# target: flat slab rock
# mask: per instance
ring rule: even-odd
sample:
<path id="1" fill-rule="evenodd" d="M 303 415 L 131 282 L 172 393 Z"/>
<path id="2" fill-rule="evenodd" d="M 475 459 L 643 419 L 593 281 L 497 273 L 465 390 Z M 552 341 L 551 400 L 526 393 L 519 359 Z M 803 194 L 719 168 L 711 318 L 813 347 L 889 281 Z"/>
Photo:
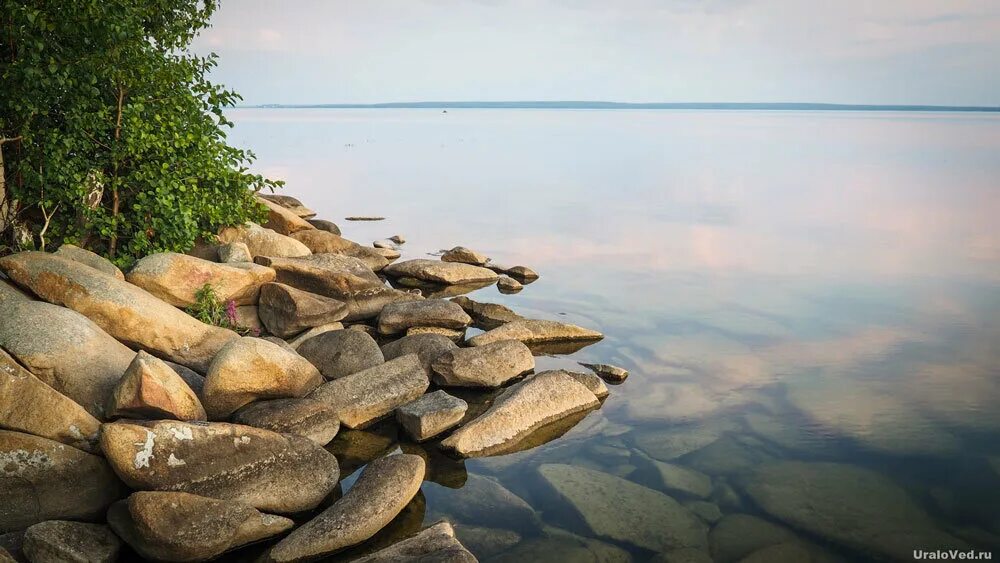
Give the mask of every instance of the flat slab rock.
<path id="1" fill-rule="evenodd" d="M 253 402 L 235 412 L 232 417 L 232 422 L 285 434 L 290 434 L 307 438 L 320 446 L 324 446 L 336 436 L 340 426 L 338 413 L 325 403 L 309 398 L 278 399 Z"/>
<path id="2" fill-rule="evenodd" d="M 463 246 L 457 246 L 445 252 L 441 255 L 441 261 L 450 262 L 462 263 L 481 266 L 489 260 L 489 257 L 484 254 Z"/>
<path id="3" fill-rule="evenodd" d="M 595 341 L 603 339 L 603 335 L 596 331 L 570 324 L 547 320 L 525 319 L 519 319 L 502 325 L 472 338 L 467 342 L 472 346 L 480 346 L 504 340 L 518 340 L 529 345 L 557 342 L 580 341 Z"/>
<path id="4" fill-rule="evenodd" d="M 381 349 L 386 361 L 391 360 L 407 354 L 417 354 L 420 362 L 430 376 L 432 362 L 443 353 L 456 349 L 457 345 L 448 337 L 436 334 L 415 334 L 406 336 L 392 342 L 383 345 Z"/>
<path id="5" fill-rule="evenodd" d="M 484 330 L 491 330 L 509 322 L 523 318 L 508 307 L 499 304 L 478 302 L 464 296 L 460 296 L 451 299 L 452 302 L 461 306 L 472 319 L 474 327 Z"/>
<path id="6" fill-rule="evenodd" d="M 293 531 L 272 548 L 269 554 L 270 560 L 279 563 L 301 560 L 335 552 L 367 540 L 392 521 L 416 495 L 420 488 L 425 472 L 424 460 L 416 455 L 398 454 L 379 458 L 368 464 L 349 491 L 331 506 L 314 518 Z"/>
<path id="7" fill-rule="evenodd" d="M 385 360 L 382 352 L 375 340 L 367 333 L 357 330 L 338 330 L 324 333 L 306 341 L 299 346 L 298 353 L 315 366 L 326 379 L 339 379 L 382 364 Z"/>
<path id="8" fill-rule="evenodd" d="M 53 520 L 33 525 L 25 531 L 22 549 L 29 561 L 41 563 L 48 562 L 67 562 L 112 563 L 117 560 L 122 541 L 105 525 L 68 521 Z"/>
<path id="9" fill-rule="evenodd" d="M 442 442 L 442 446 L 464 457 L 486 456 L 501 453 L 543 426 L 559 419 L 599 406 L 598 398 L 586 387 L 565 373 L 553 371 L 540 373 L 503 391 L 494 401 L 492 406 L 483 414 L 466 424 Z"/>
<path id="10" fill-rule="evenodd" d="M 499 278 L 495 272 L 482 267 L 459 263 L 425 259 L 415 259 L 395 263 L 386 267 L 383 272 L 394 277 L 410 277 L 429 282 L 448 285 L 481 282 L 492 282 Z"/>
<path id="11" fill-rule="evenodd" d="M 614 383 L 619 383 L 624 381 L 628 377 L 629 372 L 623 368 L 608 364 L 579 362 L 580 365 L 589 369 L 606 381 Z"/>
<path id="12" fill-rule="evenodd" d="M 444 386 L 477 387 L 495 388 L 534 369 L 535 361 L 530 349 L 524 344 L 515 340 L 509 340 L 472 348 L 458 348 L 442 353 L 432 364 L 435 382 Z"/>
<path id="13" fill-rule="evenodd" d="M 312 328 L 340 321 L 350 313 L 347 304 L 333 298 L 301 290 L 283 283 L 268 283 L 261 286 L 258 314 L 260 320 L 270 333 L 282 338 L 289 338 Z"/>
<path id="14" fill-rule="evenodd" d="M 184 254 L 166 252 L 148 255 L 138 260 L 126 276 L 127 281 L 144 289 L 159 298 L 177 307 L 188 307 L 197 303 L 197 292 L 208 283 L 222 302 L 235 301 L 237 305 L 256 305 L 261 285 L 275 280 L 275 272 L 269 268 L 248 262 L 224 264 L 213 262 Z"/>
<path id="15" fill-rule="evenodd" d="M 386 335 L 401 333 L 412 327 L 436 327 L 457 330 L 462 330 L 470 324 L 472 319 L 460 306 L 452 302 L 438 299 L 429 299 L 420 301 L 393 303 L 386 305 L 379 314 L 377 324 L 379 332 Z"/>
<path id="16" fill-rule="evenodd" d="M 423 395 L 429 385 L 427 375 L 415 354 L 410 354 L 363 371 L 325 383 L 315 390 L 310 396 L 327 404 L 338 412 L 343 425 L 353 429 L 362 428 L 375 421 L 388 415 L 395 409 Z"/>
<path id="17" fill-rule="evenodd" d="M 103 425 L 100 444 L 116 474 L 133 489 L 181 491 L 208 497 L 245 502 L 260 510 L 281 513 L 292 513 L 313 509 L 335 487 L 339 474 L 336 458 L 308 439 L 296 436 L 279 434 L 266 430 L 228 423 L 189 423 L 169 421 L 143 422 L 116 422 Z"/>
<path id="18" fill-rule="evenodd" d="M 467 411 L 468 405 L 464 400 L 450 395 L 441 389 L 423 396 L 398 408 L 396 412 L 397 419 L 410 436 L 418 441 L 427 440 L 457 425 L 462 419 Z"/>
<path id="19" fill-rule="evenodd" d="M 474 563 L 478 561 L 461 543 L 455 536 L 455 531 L 449 522 L 441 521 L 427 528 L 415 535 L 376 552 L 356 560 L 355 563 L 395 563 L 399 562 L 418 563 L 426 563 L 431 561 L 439 563 Z"/>

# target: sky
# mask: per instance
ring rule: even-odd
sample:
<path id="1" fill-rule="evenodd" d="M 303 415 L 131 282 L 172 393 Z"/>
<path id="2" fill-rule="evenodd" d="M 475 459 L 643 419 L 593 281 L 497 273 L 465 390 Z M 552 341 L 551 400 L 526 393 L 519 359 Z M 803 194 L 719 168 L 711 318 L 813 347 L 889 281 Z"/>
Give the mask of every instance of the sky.
<path id="1" fill-rule="evenodd" d="M 966 105 L 1000 105 L 1000 0 L 333 0 L 223 0 L 211 27 L 194 42 L 195 53 L 216 52 L 221 58 L 212 78 L 242 93 L 246 103 L 367 103 L 407 101 L 595 100 L 629 102 L 804 102 Z"/>

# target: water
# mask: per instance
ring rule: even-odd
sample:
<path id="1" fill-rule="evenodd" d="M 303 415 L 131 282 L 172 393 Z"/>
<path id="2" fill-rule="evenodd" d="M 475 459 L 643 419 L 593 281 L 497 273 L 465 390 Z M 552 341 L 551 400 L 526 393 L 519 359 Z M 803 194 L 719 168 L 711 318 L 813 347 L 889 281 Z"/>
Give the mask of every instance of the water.
<path id="1" fill-rule="evenodd" d="M 648 560 L 657 552 L 638 538 L 617 535 L 582 519 L 541 480 L 539 466 L 556 463 L 602 472 L 662 492 L 699 511 L 715 511 L 698 500 L 712 502 L 725 517 L 710 536 L 716 561 L 735 560 L 775 542 L 787 544 L 757 557 L 825 560 L 909 556 L 912 549 L 957 546 L 1000 552 L 1000 219 L 1000 118 L 991 115 L 819 112 L 440 110 L 244 110 L 234 111 L 233 141 L 258 153 L 257 170 L 288 181 L 287 189 L 360 243 L 403 233 L 403 260 L 462 244 L 482 251 L 500 262 L 529 265 L 542 276 L 518 295 L 503 296 L 493 286 L 471 294 L 474 299 L 506 304 L 526 316 L 567 321 L 601 330 L 607 338 L 570 356 L 538 358 L 538 369 L 575 366 L 576 361 L 616 363 L 633 372 L 596 411 L 553 430 L 544 445 L 509 456 L 457 461 L 401 439 L 392 423 L 340 436 L 331 446 L 349 471 L 387 451 L 424 451 L 431 464 L 421 497 L 377 541 L 408 535 L 444 516 L 459 524 L 459 536 L 483 560 Z M 695 470 L 712 478 L 708 496 L 680 493 L 659 476 L 660 461 Z M 787 486 L 806 508 L 764 498 L 763 485 Z M 748 514 L 784 527 L 776 539 L 757 531 L 733 514 Z M 492 500 L 496 482 L 525 501 L 534 515 L 517 499 Z M 388 220 L 371 223 L 343 222 L 350 215 L 383 215 Z M 621 506 L 589 506 L 591 514 L 609 513 Z M 653 522 L 654 531 L 676 528 L 676 522 Z M 761 471 L 778 463 L 787 473 Z"/>

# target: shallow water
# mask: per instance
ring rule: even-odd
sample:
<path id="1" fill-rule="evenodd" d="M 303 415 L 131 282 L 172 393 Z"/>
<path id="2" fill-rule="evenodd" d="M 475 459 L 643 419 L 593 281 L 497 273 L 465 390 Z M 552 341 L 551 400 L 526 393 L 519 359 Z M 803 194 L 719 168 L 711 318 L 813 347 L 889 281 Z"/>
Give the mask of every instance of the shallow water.
<path id="1" fill-rule="evenodd" d="M 700 495 L 679 493 L 660 479 L 654 459 L 699 471 L 712 479 L 708 498 L 733 525 L 709 535 L 716 561 L 736 560 L 772 543 L 803 545 L 815 560 L 863 560 L 952 545 L 1000 552 L 1000 235 L 1000 116 L 915 113 L 505 110 L 318 110 L 239 109 L 232 140 L 257 152 L 257 170 L 288 181 L 286 191 L 340 225 L 346 237 L 365 243 L 399 233 L 405 236 L 404 260 L 461 244 L 485 252 L 499 262 L 529 265 L 542 276 L 518 295 L 502 295 L 492 286 L 470 294 L 475 299 L 506 304 L 526 316 L 563 320 L 600 330 L 607 338 L 568 356 L 539 357 L 538 368 L 573 367 L 577 361 L 613 363 L 632 371 L 598 410 L 551 430 L 544 445 L 506 456 L 458 461 L 400 439 L 393 423 L 342 435 L 331 445 L 348 471 L 385 452 L 425 450 L 431 464 L 421 497 L 383 535 L 383 539 L 408 535 L 444 516 L 459 524 L 459 536 L 482 560 L 546 560 L 559 555 L 574 561 L 648 560 L 657 552 L 634 537 L 613 537 L 580 517 L 540 477 L 539 466 L 552 463 L 599 471 L 667 494 L 691 509 Z M 751 514 L 795 531 L 775 540 L 738 525 L 732 514 Z M 820 505 L 795 508 L 763 499 L 763 485 L 793 486 L 792 497 Z M 529 504 L 536 514 L 528 518 L 517 498 L 487 502 L 497 482 Z M 382 215 L 385 222 L 346 222 L 351 215 Z M 769 483 L 768 467 L 785 468 L 783 483 Z M 642 506 L 585 508 L 644 512 Z M 666 531 L 675 522 L 651 523 Z"/>

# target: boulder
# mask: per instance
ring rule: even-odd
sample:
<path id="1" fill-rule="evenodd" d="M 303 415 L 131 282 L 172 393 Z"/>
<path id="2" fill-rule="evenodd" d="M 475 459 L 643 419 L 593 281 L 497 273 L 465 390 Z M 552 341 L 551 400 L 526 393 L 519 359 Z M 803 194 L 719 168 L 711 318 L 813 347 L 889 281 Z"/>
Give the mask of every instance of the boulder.
<path id="1" fill-rule="evenodd" d="M 431 372 L 431 364 L 442 354 L 458 347 L 450 338 L 436 334 L 415 334 L 406 336 L 382 346 L 381 350 L 386 361 L 390 360 L 409 354 L 416 354 L 422 366 L 430 377 Z"/>
<path id="2" fill-rule="evenodd" d="M 483 266 L 499 274 L 505 274 L 519 281 L 524 284 L 528 284 L 538 279 L 538 274 L 533 270 L 525 266 L 509 266 L 500 264 L 489 261 Z"/>
<path id="3" fill-rule="evenodd" d="M 391 248 L 382 248 L 376 247 L 375 251 L 386 260 L 387 264 L 393 262 L 401 257 L 401 252 L 395 249 Z"/>
<path id="4" fill-rule="evenodd" d="M 470 346 L 479 346 L 505 340 L 519 340 L 527 345 L 577 341 L 595 341 L 603 339 L 603 335 L 598 332 L 571 324 L 554 321 L 530 319 L 521 319 L 506 323 L 499 327 L 474 337 L 468 341 Z"/>
<path id="5" fill-rule="evenodd" d="M 309 257 L 295 259 L 287 258 L 256 257 L 256 262 L 276 269 L 278 282 L 292 286 L 302 290 L 336 299 L 347 304 L 350 312 L 345 319 L 350 321 L 376 317 L 385 305 L 398 301 L 411 301 L 421 299 L 420 295 L 415 295 L 390 288 L 364 263 L 355 258 L 333 254 L 319 254 Z"/>
<path id="6" fill-rule="evenodd" d="M 200 398 L 202 394 L 204 386 L 204 377 L 191 369 L 176 363 L 165 361 L 164 363 L 168 365 L 171 369 L 175 371 L 194 393 Z"/>
<path id="7" fill-rule="evenodd" d="M 100 518 L 109 505 L 126 494 L 123 486 L 102 458 L 48 439 L 21 433 L 0 430 L 0 489 L 3 493 L 0 505 L 0 533 L 23 529 L 36 523 L 56 519 L 90 520 Z"/>
<path id="8" fill-rule="evenodd" d="M 262 226 L 284 235 L 290 235 L 296 232 L 304 230 L 314 230 L 314 227 L 296 213 L 272 201 L 259 197 L 256 199 L 267 208 L 268 214 L 267 220 Z"/>
<path id="9" fill-rule="evenodd" d="M 259 313 L 259 309 L 257 305 L 247 305 L 243 306 L 239 306 L 235 308 L 235 314 L 228 319 L 232 324 L 233 327 L 250 331 L 254 335 L 259 335 L 264 332 L 264 327 L 260 319 Z"/>
<path id="10" fill-rule="evenodd" d="M 457 246 L 441 254 L 441 260 L 447 262 L 463 263 L 478 266 L 484 265 L 489 259 L 486 255 L 463 246 Z"/>
<path id="11" fill-rule="evenodd" d="M 507 389 L 497 397 L 487 411 L 458 430 L 442 442 L 442 446 L 464 457 L 475 457 L 492 455 L 516 447 L 517 443 L 527 437 L 534 431 L 552 422 L 598 406 L 600 402 L 586 387 L 564 373 L 554 371 L 540 373 Z"/>
<path id="12" fill-rule="evenodd" d="M 324 380 L 318 370 L 304 358 L 275 344 L 259 338 L 244 337 L 230 343 L 218 353 L 208 370 L 203 391 L 203 403 L 210 418 L 216 420 L 225 418 L 241 407 L 255 400 L 282 398 L 298 398 L 306 395 L 318 387 Z"/>
<path id="13" fill-rule="evenodd" d="M 491 330 L 509 322 L 523 318 L 512 310 L 505 306 L 492 303 L 485 303 L 477 302 L 465 296 L 461 296 L 450 299 L 452 302 L 457 304 L 462 307 L 472 320 L 472 326 L 484 330 Z"/>
<path id="14" fill-rule="evenodd" d="M 204 324 L 134 285 L 103 274 L 81 264 L 56 256 L 39 252 L 23 252 L 0 258 L 0 268 L 19 284 L 27 288 L 46 301 L 72 309 L 91 319 L 106 332 L 128 346 L 144 349 L 161 357 L 203 372 L 214 356 L 225 344 L 239 337 L 232 331 Z M 72 353 L 80 353 L 79 347 L 74 347 Z"/>
<path id="15" fill-rule="evenodd" d="M 508 294 L 513 294 L 519 292 L 523 289 L 523 285 L 516 280 L 506 275 L 503 275 L 498 278 L 497 285 L 498 289 L 501 293 Z"/>
<path id="16" fill-rule="evenodd" d="M 686 548 L 707 549 L 707 527 L 700 519 L 667 495 L 609 474 L 581 467 L 559 464 L 543 464 L 538 469 L 542 482 L 551 491 L 553 500 L 576 515 L 593 535 L 657 552 Z"/>
<path id="17" fill-rule="evenodd" d="M 603 399 L 609 395 L 609 390 L 602 380 L 597 376 L 591 373 L 584 373 L 565 370 L 560 370 L 576 380 L 588 388 L 599 399 Z"/>
<path id="18" fill-rule="evenodd" d="M 53 254 L 81 263 L 123 281 L 125 277 L 121 270 L 107 259 L 91 251 L 76 246 L 71 244 L 64 244 Z"/>
<path id="19" fill-rule="evenodd" d="M 461 543 L 455 536 L 455 532 L 450 523 L 442 521 L 427 528 L 415 535 L 374 553 L 355 560 L 356 563 L 417 563 L 433 561 L 440 563 L 474 563 L 478 561 Z"/>
<path id="20" fill-rule="evenodd" d="M 291 236 L 306 246 L 315 254 L 329 254 L 349 256 L 358 259 L 373 271 L 381 271 L 389 262 L 376 249 L 364 246 L 327 231 L 315 229 L 307 231 L 300 231 Z"/>
<path id="21" fill-rule="evenodd" d="M 276 562 L 298 561 L 338 551 L 369 539 L 396 517 L 418 492 L 423 479 L 425 469 L 423 460 L 415 455 L 399 454 L 380 458 L 368 464 L 349 491 L 331 506 L 314 518 L 293 531 L 270 551 L 270 560 Z"/>
<path id="22" fill-rule="evenodd" d="M 469 474 L 465 483 L 460 489 L 453 491 L 438 489 L 429 489 L 425 492 L 431 505 L 438 511 L 453 517 L 456 521 L 471 524 L 482 524 L 486 522 L 493 527 L 514 531 L 524 535 L 536 535 L 542 526 L 538 513 L 522 498 L 505 487 L 495 479 L 474 474 Z"/>
<path id="23" fill-rule="evenodd" d="M 346 304 L 338 300 L 308 292 L 280 283 L 268 283 L 263 286 L 258 311 L 259 318 L 268 331 L 277 336 L 285 338 L 299 334 L 310 328 L 324 325 L 339 321 L 345 317 L 349 312 Z"/>
<path id="24" fill-rule="evenodd" d="M 373 241 L 372 246 L 377 249 L 387 249 L 392 250 L 396 248 L 396 243 L 388 239 L 381 239 L 379 240 Z"/>
<path id="25" fill-rule="evenodd" d="M 22 367 L 0 348 L 0 428 L 31 434 L 72 446 L 91 453 L 97 453 L 96 443 L 101 423 L 79 405 L 50 387 Z"/>
<path id="26" fill-rule="evenodd" d="M 390 264 L 382 271 L 386 274 L 395 277 L 407 277 L 433 283 L 446 285 L 467 284 L 481 282 L 495 282 L 498 277 L 494 272 L 480 267 L 467 264 L 424 259 L 414 259 Z"/>
<path id="27" fill-rule="evenodd" d="M 218 261 L 222 263 L 240 263 L 253 262 L 253 256 L 247 244 L 240 242 L 232 242 L 218 246 L 218 254 Z"/>
<path id="28" fill-rule="evenodd" d="M 929 551 L 956 549 L 967 550 L 970 546 L 936 527 L 930 516 L 900 487 L 880 473 L 848 464 L 781 461 L 760 466 L 750 478 L 745 491 L 765 513 L 794 527 L 863 553 L 889 559 L 908 560 L 917 548 Z"/>
<path id="29" fill-rule="evenodd" d="M 339 236 L 341 233 L 339 226 L 332 222 L 327 220 L 317 219 L 308 219 L 308 222 L 314 227 L 319 230 L 325 231 Z"/>
<path id="30" fill-rule="evenodd" d="M 635 446 L 640 450 L 651 457 L 663 461 L 670 461 L 692 452 L 705 448 L 718 440 L 722 434 L 721 429 L 698 424 L 676 427 L 665 431 L 660 429 L 653 431 L 639 433 L 633 438 Z"/>
<path id="31" fill-rule="evenodd" d="M 353 330 L 339 330 L 323 333 L 304 342 L 298 348 L 299 354 L 314 365 L 326 379 L 338 379 L 379 365 L 384 363 L 383 353 L 373 338 L 364 332 Z"/>
<path id="32" fill-rule="evenodd" d="M 311 254 L 309 248 L 297 240 L 252 223 L 238 227 L 228 227 L 221 230 L 218 236 L 219 241 L 223 244 L 238 242 L 246 244 L 252 256 L 257 257 L 261 256 L 276 257 L 299 257 Z"/>
<path id="33" fill-rule="evenodd" d="M 9 299 L 0 302 L 0 347 L 43 382 L 80 405 L 95 417 L 102 418 L 107 400 L 117 382 L 135 355 L 133 351 L 113 338 L 86 317 L 72 310 L 43 302 L 24 299 Z"/>
<path id="34" fill-rule="evenodd" d="M 155 421 L 147 422 L 119 420 L 102 426 L 101 445 L 112 468 L 127 485 L 136 490 L 181 491 L 213 498 L 245 502 L 260 510 L 282 513 L 293 513 L 313 509 L 336 485 L 339 475 L 336 458 L 308 439 L 235 424 L 221 423 L 189 423 L 173 421 Z"/>
<path id="35" fill-rule="evenodd" d="M 279 433 L 306 437 L 318 445 L 324 446 L 336 436 L 340 426 L 338 413 L 322 402 L 306 398 L 299 399 L 277 399 L 255 402 L 241 408 L 233 414 L 232 419 L 234 423 L 270 430 Z"/>
<path id="36" fill-rule="evenodd" d="M 397 244 L 405 244 L 406 240 L 402 235 L 397 234 L 392 236 L 387 239 Z"/>
<path id="37" fill-rule="evenodd" d="M 425 395 L 400 407 L 396 411 L 396 417 L 400 424 L 413 439 L 419 442 L 427 440 L 459 424 L 464 416 L 468 406 L 466 402 L 443 391 L 439 390 Z"/>
<path id="38" fill-rule="evenodd" d="M 258 193 L 258 197 L 277 204 L 294 213 L 301 218 L 308 220 L 316 216 L 315 212 L 304 205 L 301 201 L 294 197 L 281 194 L 266 194 Z"/>
<path id="39" fill-rule="evenodd" d="M 215 294 L 221 302 L 235 301 L 237 305 L 252 305 L 257 303 L 261 286 L 275 279 L 275 272 L 269 268 L 250 263 L 219 264 L 184 254 L 167 252 L 149 255 L 137 261 L 126 277 L 129 282 L 144 289 L 153 295 L 177 307 L 189 307 L 198 302 L 197 294 L 207 285 L 211 286 Z"/>
<path id="40" fill-rule="evenodd" d="M 411 327 L 406 330 L 406 336 L 412 336 L 424 334 L 431 334 L 443 336 L 456 343 L 460 342 L 464 339 L 466 331 L 464 329 L 458 330 L 439 327 Z"/>
<path id="41" fill-rule="evenodd" d="M 297 351 L 301 345 L 310 339 L 325 333 L 338 330 L 343 330 L 345 326 L 340 322 L 335 322 L 311 328 L 287 342 L 292 349 Z"/>
<path id="42" fill-rule="evenodd" d="M 607 364 L 589 363 L 579 362 L 580 365 L 589 369 L 606 381 L 613 383 L 619 383 L 625 381 L 629 374 L 629 372 L 623 368 Z"/>
<path id="43" fill-rule="evenodd" d="M 630 563 L 634 560 L 628 551 L 614 545 L 588 537 L 584 537 L 556 528 L 546 526 L 541 536 L 523 541 L 512 549 L 490 559 L 491 563 L 519 563 L 529 561 L 564 561 L 576 563 Z"/>
<path id="44" fill-rule="evenodd" d="M 435 383 L 445 386 L 476 387 L 498 388 L 511 380 L 533 370 L 535 366 L 534 358 L 527 346 L 517 340 L 508 340 L 473 348 L 456 348 L 439 355 L 432 365 Z"/>
<path id="45" fill-rule="evenodd" d="M 132 494 L 127 500 L 114 504 L 108 512 L 108 523 L 139 555 L 148 560 L 165 561 L 207 561 L 235 548 L 277 535 L 293 527 L 295 523 L 288 518 L 262 513 L 249 504 L 232 500 L 220 500 L 182 492 L 141 491 Z"/>
<path id="46" fill-rule="evenodd" d="M 207 420 L 207 415 L 197 395 L 185 382 L 178 373 L 164 362 L 140 350 L 114 389 L 107 408 L 107 418 L 172 419 L 186 421 Z"/>
<path id="47" fill-rule="evenodd" d="M 106 525 L 57 520 L 52 520 L 32 525 L 25 531 L 22 550 L 31 563 L 111 563 L 117 561 L 122 542 Z"/>
<path id="48" fill-rule="evenodd" d="M 460 306 L 452 302 L 436 299 L 431 300 L 391 303 L 385 306 L 380 313 L 377 320 L 379 332 L 387 335 L 401 333 L 412 327 L 437 327 L 455 330 L 463 330 L 471 323 L 471 319 Z"/>
<path id="49" fill-rule="evenodd" d="M 429 385 L 426 374 L 422 368 L 416 355 L 410 354 L 348 376 L 333 380 L 322 385 L 313 392 L 310 397 L 324 402 L 338 412 L 342 424 L 353 429 L 364 427 L 388 415 L 397 408 L 423 395 Z"/>
<path id="50" fill-rule="evenodd" d="M 720 563 L 733 563 L 740 560 L 754 552 L 770 546 L 796 540 L 796 535 L 786 528 L 751 515 L 735 513 L 724 516 L 710 532 L 709 536 L 712 558 Z"/>

